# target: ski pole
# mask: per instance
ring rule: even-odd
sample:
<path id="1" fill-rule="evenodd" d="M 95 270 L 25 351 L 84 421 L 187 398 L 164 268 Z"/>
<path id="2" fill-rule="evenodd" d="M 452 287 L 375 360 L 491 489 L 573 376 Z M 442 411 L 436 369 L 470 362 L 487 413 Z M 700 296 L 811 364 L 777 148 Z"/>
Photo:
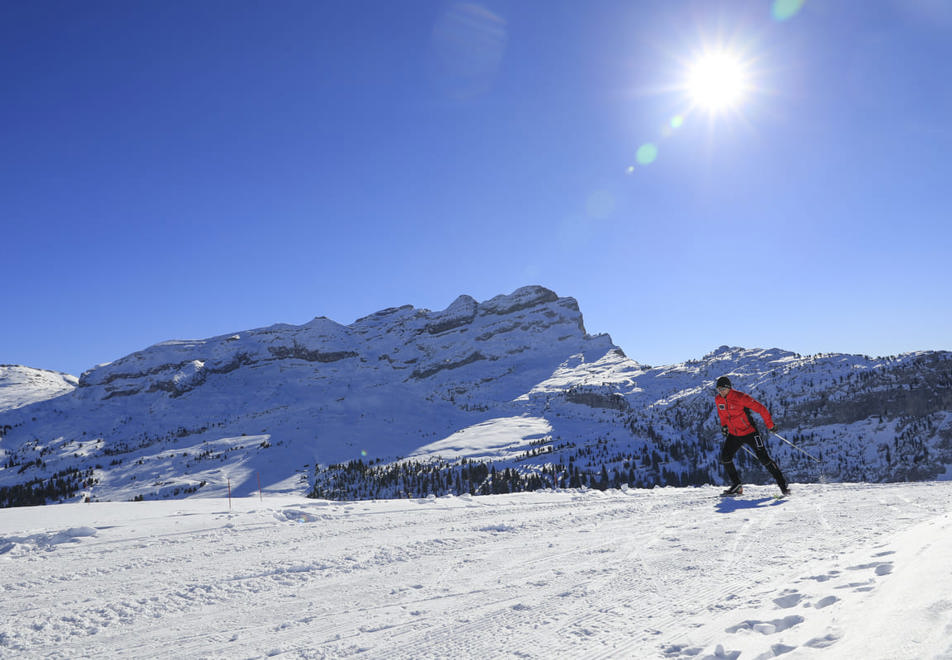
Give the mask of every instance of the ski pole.
<path id="1" fill-rule="evenodd" d="M 818 458 L 807 452 L 774 431 L 770 432 L 787 444 L 791 446 L 809 457 L 818 463 L 822 462 Z"/>

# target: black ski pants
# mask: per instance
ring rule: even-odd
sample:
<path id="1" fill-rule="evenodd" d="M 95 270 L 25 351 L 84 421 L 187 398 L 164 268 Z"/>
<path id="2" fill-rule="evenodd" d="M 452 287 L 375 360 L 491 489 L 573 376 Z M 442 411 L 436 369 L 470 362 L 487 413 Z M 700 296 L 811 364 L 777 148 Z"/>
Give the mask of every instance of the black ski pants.
<path id="1" fill-rule="evenodd" d="M 733 461 L 735 455 L 742 445 L 747 445 L 753 450 L 757 458 L 776 480 L 781 489 L 786 488 L 786 482 L 776 462 L 771 459 L 767 451 L 763 436 L 758 431 L 744 436 L 727 435 L 722 450 L 720 459 L 724 467 L 731 485 L 742 483 Z"/>

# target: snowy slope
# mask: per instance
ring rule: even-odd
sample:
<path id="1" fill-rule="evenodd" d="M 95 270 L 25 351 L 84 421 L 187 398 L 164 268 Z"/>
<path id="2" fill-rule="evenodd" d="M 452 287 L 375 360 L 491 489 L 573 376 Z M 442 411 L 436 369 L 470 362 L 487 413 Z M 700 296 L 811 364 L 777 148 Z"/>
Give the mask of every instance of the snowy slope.
<path id="1" fill-rule="evenodd" d="M 541 287 L 528 287 L 481 302 L 464 295 L 438 313 L 407 306 L 386 309 L 345 326 L 321 317 L 301 326 L 279 325 L 199 340 L 165 342 L 85 372 L 73 392 L 0 413 L 0 506 L 79 500 L 129 500 L 258 493 L 307 493 L 335 499 L 511 492 L 543 487 L 689 485 L 722 482 L 712 382 L 728 373 L 739 388 L 766 402 L 785 437 L 818 458 L 817 462 L 773 437 L 769 449 L 790 479 L 798 481 L 902 481 L 952 478 L 952 353 L 932 351 L 882 358 L 840 354 L 803 356 L 778 349 L 719 348 L 699 359 L 653 368 L 628 357 L 605 335 L 587 335 L 578 303 Z M 766 483 L 770 477 L 742 454 L 738 462 L 746 482 Z"/>
<path id="2" fill-rule="evenodd" d="M 56 397 L 72 392 L 78 384 L 78 379 L 71 375 L 45 370 L 36 369 L 17 365 L 0 365 L 0 413 L 11 410 Z"/>
<path id="3" fill-rule="evenodd" d="M 5 610 L 0 622 L 0 658 L 182 658 L 539 658 L 800 658 L 894 660 L 952 657 L 952 482 L 795 486 L 794 497 L 776 502 L 767 487 L 753 487 L 744 499 L 723 501 L 712 487 L 553 492 L 339 503 L 288 496 L 227 500 L 207 498 L 173 502 L 71 504 L 0 510 L 0 586 Z"/>

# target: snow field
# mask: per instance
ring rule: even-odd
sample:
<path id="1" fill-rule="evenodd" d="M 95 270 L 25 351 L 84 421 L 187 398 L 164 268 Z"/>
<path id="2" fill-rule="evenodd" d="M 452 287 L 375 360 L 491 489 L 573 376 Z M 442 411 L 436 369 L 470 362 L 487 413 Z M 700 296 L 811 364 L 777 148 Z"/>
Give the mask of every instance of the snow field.
<path id="1" fill-rule="evenodd" d="M 255 658 L 677 658 L 951 658 L 952 650 L 952 482 L 885 485 L 839 484 L 796 486 L 793 498 L 773 500 L 774 487 L 749 486 L 743 499 L 721 500 L 715 487 L 606 491 L 571 491 L 341 503 L 287 496 L 228 500 L 206 499 L 129 503 L 72 504 L 0 510 L 0 658 Z"/>

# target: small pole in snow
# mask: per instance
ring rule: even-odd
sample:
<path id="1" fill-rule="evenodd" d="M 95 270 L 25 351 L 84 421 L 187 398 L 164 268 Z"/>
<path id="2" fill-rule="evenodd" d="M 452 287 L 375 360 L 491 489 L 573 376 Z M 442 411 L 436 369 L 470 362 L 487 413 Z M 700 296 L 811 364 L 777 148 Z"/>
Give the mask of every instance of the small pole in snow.
<path id="1" fill-rule="evenodd" d="M 809 453 L 805 451 L 795 444 L 786 439 L 774 431 L 771 431 L 774 435 L 790 446 L 811 458 L 817 463 L 821 463 L 820 459 Z"/>
<path id="2" fill-rule="evenodd" d="M 259 499 L 262 503 L 263 501 L 263 497 L 261 483 L 260 476 L 260 472 L 256 472 L 258 482 L 259 490 Z"/>
<path id="3" fill-rule="evenodd" d="M 231 493 L 230 478 L 228 478 L 228 489 L 229 507 L 230 512 L 232 509 L 232 500 Z"/>

